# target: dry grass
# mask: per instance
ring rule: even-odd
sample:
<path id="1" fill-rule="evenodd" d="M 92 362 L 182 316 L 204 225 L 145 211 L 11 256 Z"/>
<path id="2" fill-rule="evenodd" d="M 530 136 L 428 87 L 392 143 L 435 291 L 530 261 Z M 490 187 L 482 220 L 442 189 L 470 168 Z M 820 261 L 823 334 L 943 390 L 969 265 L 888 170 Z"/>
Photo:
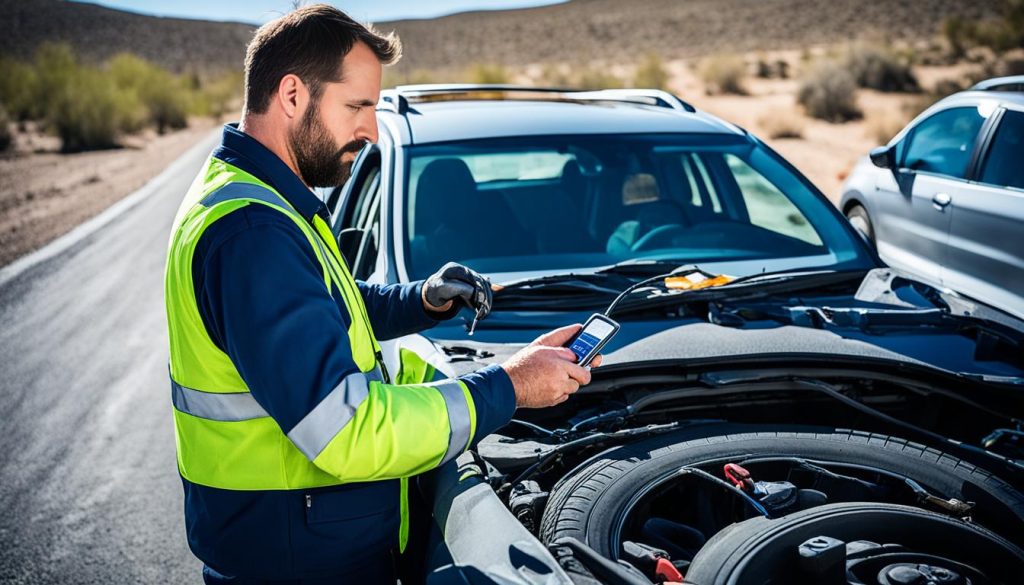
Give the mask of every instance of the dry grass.
<path id="1" fill-rule="evenodd" d="M 704 83 L 708 94 L 727 94 L 744 95 L 748 93 L 743 83 L 746 76 L 746 66 L 743 58 L 735 55 L 717 55 L 706 59 L 701 62 L 698 72 L 701 79 Z"/>
<path id="2" fill-rule="evenodd" d="M 765 112 L 762 116 L 758 118 L 758 125 L 767 136 L 773 139 L 792 138 L 802 138 L 806 125 L 806 120 L 800 113 L 790 109 L 774 110 Z"/>
<path id="3" fill-rule="evenodd" d="M 504 66 L 497 64 L 474 64 L 468 70 L 466 74 L 466 80 L 468 83 L 483 84 L 505 84 L 510 83 L 511 79 L 510 73 Z"/>

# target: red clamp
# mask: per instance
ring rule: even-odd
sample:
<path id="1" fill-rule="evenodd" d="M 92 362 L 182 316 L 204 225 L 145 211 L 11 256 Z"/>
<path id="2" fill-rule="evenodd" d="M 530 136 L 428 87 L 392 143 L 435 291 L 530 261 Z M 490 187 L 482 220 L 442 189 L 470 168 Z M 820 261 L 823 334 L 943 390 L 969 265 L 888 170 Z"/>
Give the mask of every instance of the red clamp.
<path id="1" fill-rule="evenodd" d="M 657 559 L 655 572 L 656 578 L 662 582 L 681 583 L 683 580 L 683 576 L 675 566 L 671 562 L 669 559 L 663 557 Z"/>
<path id="2" fill-rule="evenodd" d="M 749 471 L 737 464 L 733 463 L 726 463 L 723 469 L 726 478 L 739 489 L 745 491 L 750 492 L 754 492 L 755 484 Z"/>

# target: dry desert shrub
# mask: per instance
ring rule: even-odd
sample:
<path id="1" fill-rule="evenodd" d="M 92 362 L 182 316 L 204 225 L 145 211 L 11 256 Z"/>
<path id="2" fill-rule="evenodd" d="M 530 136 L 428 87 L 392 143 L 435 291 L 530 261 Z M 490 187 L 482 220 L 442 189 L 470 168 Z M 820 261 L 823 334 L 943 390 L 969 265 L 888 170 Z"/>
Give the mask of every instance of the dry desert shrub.
<path id="1" fill-rule="evenodd" d="M 221 115 L 240 92 L 242 77 L 235 72 L 216 78 L 201 78 L 197 73 L 177 74 L 131 54 L 121 53 L 100 64 L 82 62 L 69 44 L 43 43 L 29 62 L 2 58 L 0 62 L 0 104 L 20 122 L 31 120 L 39 122 L 41 128 L 58 136 L 65 151 L 115 147 L 120 135 L 134 133 L 152 125 L 158 132 L 185 127 L 190 116 Z"/>
<path id="2" fill-rule="evenodd" d="M 886 92 L 916 92 L 920 90 L 918 82 L 912 70 L 908 59 L 902 58 L 890 50 L 866 45 L 859 45 L 851 48 L 844 59 L 844 64 L 853 76 L 856 83 L 860 87 Z"/>
<path id="3" fill-rule="evenodd" d="M 862 114 L 857 104 L 857 84 L 852 74 L 841 64 L 829 60 L 825 60 L 812 67 L 803 80 L 798 90 L 797 100 L 805 109 L 809 116 L 834 123 L 840 123 L 860 118 Z"/>
<path id="4" fill-rule="evenodd" d="M 758 123 L 768 137 L 773 139 L 790 138 L 802 138 L 804 129 L 806 124 L 804 117 L 797 112 L 790 109 L 781 109 L 767 112 L 758 119 Z"/>
<path id="5" fill-rule="evenodd" d="M 597 64 L 593 64 L 583 67 L 571 67 L 565 64 L 546 64 L 538 81 L 543 85 L 553 87 L 586 90 L 615 89 L 624 87 L 624 82 L 608 68 Z M 638 78 L 635 82 L 637 87 L 652 87 L 645 85 L 641 85 Z"/>
<path id="6" fill-rule="evenodd" d="M 743 82 L 746 74 L 746 66 L 742 57 L 731 55 L 716 55 L 703 60 L 700 64 L 698 75 L 705 85 L 706 90 L 709 95 L 718 94 L 724 94 L 747 95 Z"/>
<path id="7" fill-rule="evenodd" d="M 634 87 L 667 90 L 669 75 L 662 62 L 661 58 L 656 53 L 650 53 L 638 66 L 634 79 Z"/>

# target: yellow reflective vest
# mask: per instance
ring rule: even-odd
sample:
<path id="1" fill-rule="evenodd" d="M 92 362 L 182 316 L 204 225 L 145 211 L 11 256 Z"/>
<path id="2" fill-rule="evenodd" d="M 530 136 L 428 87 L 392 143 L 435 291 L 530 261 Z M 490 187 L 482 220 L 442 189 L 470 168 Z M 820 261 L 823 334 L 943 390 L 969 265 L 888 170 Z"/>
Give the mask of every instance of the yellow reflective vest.
<path id="1" fill-rule="evenodd" d="M 433 370 L 411 352 L 403 351 L 399 380 L 389 381 L 362 297 L 341 256 L 327 224 L 318 215 L 309 223 L 275 189 L 239 168 L 212 156 L 190 189 L 175 218 L 168 249 L 165 289 L 170 350 L 169 365 L 179 474 L 190 483 L 226 490 L 300 490 L 359 482 L 399 480 L 401 522 L 397 539 L 403 549 L 408 535 L 407 479 L 444 463 L 466 450 L 476 431 L 474 403 L 466 384 L 457 380 L 421 383 L 433 377 Z M 264 205 L 285 215 L 302 231 L 320 265 L 326 290 L 340 293 L 350 317 L 348 335 L 358 372 L 347 376 L 286 434 L 256 401 L 231 360 L 211 339 L 200 317 L 192 276 L 192 259 L 197 244 L 206 227 L 246 205 Z"/>

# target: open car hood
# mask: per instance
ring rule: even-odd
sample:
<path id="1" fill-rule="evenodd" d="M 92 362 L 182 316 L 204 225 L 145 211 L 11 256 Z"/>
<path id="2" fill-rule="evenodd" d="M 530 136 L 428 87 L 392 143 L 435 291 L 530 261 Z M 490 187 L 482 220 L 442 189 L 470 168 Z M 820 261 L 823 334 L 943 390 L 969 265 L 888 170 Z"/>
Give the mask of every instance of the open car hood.
<path id="1" fill-rule="evenodd" d="M 963 297 L 909 280 L 886 268 L 868 272 L 855 294 L 817 298 L 807 295 L 781 300 L 775 298 L 721 303 L 709 308 L 706 315 L 620 320 L 622 328 L 605 349 L 605 366 L 651 362 L 757 358 L 866 359 L 928 367 L 972 378 L 1024 382 L 1024 321 Z M 460 375 L 504 360 L 537 336 L 559 326 L 586 321 L 590 311 L 567 310 L 538 312 L 510 311 L 496 312 L 470 337 L 462 320 L 454 319 L 422 334 L 403 338 L 396 343 L 414 350 L 447 375 Z"/>

